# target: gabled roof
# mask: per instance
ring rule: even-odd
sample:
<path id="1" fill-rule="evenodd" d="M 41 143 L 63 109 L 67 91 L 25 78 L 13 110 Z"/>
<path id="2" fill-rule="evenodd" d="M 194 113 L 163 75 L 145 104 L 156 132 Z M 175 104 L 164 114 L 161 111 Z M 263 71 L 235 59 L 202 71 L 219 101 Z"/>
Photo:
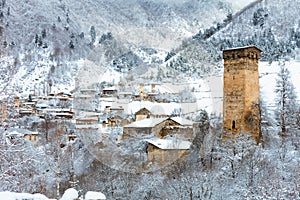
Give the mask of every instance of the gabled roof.
<path id="1" fill-rule="evenodd" d="M 159 124 L 168 119 L 169 118 L 155 118 L 151 119 L 146 119 L 134 122 L 123 127 L 126 128 L 150 128 L 154 127 Z"/>
<path id="2" fill-rule="evenodd" d="M 159 148 L 159 149 L 168 150 L 185 150 L 189 149 L 192 143 L 188 141 L 185 141 L 177 139 L 162 139 L 154 137 L 150 139 L 146 139 L 147 142 Z"/>
<path id="3" fill-rule="evenodd" d="M 144 108 L 141 109 L 136 112 L 135 115 L 140 115 L 144 113 L 145 112 L 149 114 L 151 113 L 148 109 L 144 107 Z"/>

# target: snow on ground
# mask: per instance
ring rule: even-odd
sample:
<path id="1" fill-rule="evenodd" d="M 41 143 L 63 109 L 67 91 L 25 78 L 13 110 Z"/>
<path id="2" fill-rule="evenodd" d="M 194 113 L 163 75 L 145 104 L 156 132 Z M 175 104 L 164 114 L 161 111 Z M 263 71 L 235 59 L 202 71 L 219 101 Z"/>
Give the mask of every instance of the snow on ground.
<path id="1" fill-rule="evenodd" d="M 72 200 L 78 198 L 78 192 L 77 190 L 73 188 L 68 188 L 70 189 L 67 189 L 60 200 Z"/>
<path id="2" fill-rule="evenodd" d="M 103 67 L 101 67 L 97 65 L 92 61 L 88 60 L 83 60 L 78 61 L 79 68 L 78 77 L 77 77 L 79 85 L 77 85 L 81 88 L 87 88 L 92 85 L 95 84 L 99 83 L 99 81 L 102 82 L 118 83 L 122 74 L 112 69 L 107 69 Z"/>
<path id="3" fill-rule="evenodd" d="M 85 196 L 85 199 L 88 200 L 105 200 L 106 198 L 106 196 L 102 193 L 100 192 L 88 191 Z"/>
<path id="4" fill-rule="evenodd" d="M 239 1 L 233 0 L 225 0 L 228 2 L 232 5 L 233 12 L 237 12 L 238 11 L 242 8 L 246 6 L 244 5 L 249 5 L 251 3 L 255 1 L 256 0 L 237 0 Z"/>
<path id="5" fill-rule="evenodd" d="M 221 76 L 211 76 L 204 79 L 202 79 L 194 80 L 190 81 L 190 87 L 194 89 L 193 96 L 194 94 L 197 100 L 197 108 L 198 110 L 202 109 L 207 111 L 209 113 L 220 113 L 222 112 L 222 108 L 223 86 L 223 80 Z"/>
<path id="6" fill-rule="evenodd" d="M 18 193 L 6 191 L 4 192 L 0 192 L 0 199 L 3 200 L 47 200 L 49 199 L 45 196 L 41 194 L 36 194 L 22 193 Z"/>

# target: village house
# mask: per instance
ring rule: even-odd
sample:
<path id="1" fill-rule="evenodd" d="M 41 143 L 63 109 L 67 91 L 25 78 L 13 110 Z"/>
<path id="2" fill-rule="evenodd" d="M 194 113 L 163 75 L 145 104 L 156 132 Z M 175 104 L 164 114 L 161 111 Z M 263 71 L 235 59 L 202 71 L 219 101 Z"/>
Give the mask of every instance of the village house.
<path id="1" fill-rule="evenodd" d="M 123 138 L 133 137 L 139 135 L 153 135 L 153 133 L 158 133 L 164 126 L 164 121 L 168 118 L 156 118 L 152 119 L 146 119 L 137 121 L 127 125 L 123 127 Z"/>
<path id="2" fill-rule="evenodd" d="M 18 141 L 16 140 L 24 138 L 36 144 L 38 141 L 39 135 L 41 135 L 37 132 L 34 132 L 24 129 L 10 128 L 12 129 L 8 129 L 5 133 L 6 136 L 11 142 Z"/>
<path id="3" fill-rule="evenodd" d="M 183 138 L 184 138 L 189 141 L 193 140 L 194 136 L 194 130 L 193 128 L 194 122 L 190 120 L 184 119 L 186 118 L 177 117 L 168 118 L 170 119 L 165 122 L 165 126 L 162 129 L 158 134 L 157 136 L 160 138 L 164 138 L 168 136 L 180 136 Z"/>
<path id="4" fill-rule="evenodd" d="M 98 124 L 99 122 L 99 121 L 98 117 L 77 117 L 75 120 L 76 125 L 83 125 Z"/>
<path id="5" fill-rule="evenodd" d="M 179 140 L 174 138 L 162 139 L 154 137 L 153 138 L 147 139 L 146 138 L 147 146 L 147 160 L 149 164 L 154 163 L 160 165 L 164 165 L 169 164 L 181 158 L 188 153 L 189 148 L 190 150 L 191 142 L 182 140 Z"/>
<path id="6" fill-rule="evenodd" d="M 42 109 L 36 109 L 36 112 L 39 117 L 44 118 L 45 118 L 45 115 L 48 114 L 52 116 L 56 119 L 64 118 L 65 119 L 72 119 L 74 117 L 74 113 L 71 108 L 62 109 L 60 108 L 46 108 Z"/>
<path id="7" fill-rule="evenodd" d="M 124 108 L 121 106 L 117 107 L 109 107 L 109 113 L 111 113 L 121 115 L 125 114 L 124 113 Z"/>
<path id="8" fill-rule="evenodd" d="M 24 135 L 24 137 L 30 141 L 34 142 L 32 143 L 37 143 L 38 141 L 39 133 L 37 132 L 26 132 Z"/>
<path id="9" fill-rule="evenodd" d="M 34 109 L 30 108 L 23 108 L 25 107 L 19 109 L 19 114 L 21 117 L 26 116 L 33 116 L 35 113 Z"/>
<path id="10" fill-rule="evenodd" d="M 92 89 L 86 88 L 85 89 L 81 89 L 80 92 L 82 94 L 94 94 L 98 91 L 96 89 Z"/>
<path id="11" fill-rule="evenodd" d="M 183 118 L 177 117 L 173 117 L 175 118 L 147 118 L 142 120 L 136 121 L 123 127 L 123 136 L 124 138 L 137 136 L 144 135 L 150 135 L 155 136 L 159 138 L 164 138 L 169 135 L 179 135 L 187 139 L 192 139 L 194 135 L 193 126 L 193 122 L 189 120 Z"/>
<path id="12" fill-rule="evenodd" d="M 106 126 L 111 127 L 113 127 L 122 126 L 123 122 L 124 119 L 119 115 L 111 115 L 113 116 L 109 116 L 107 119 L 107 123 Z"/>
<path id="13" fill-rule="evenodd" d="M 151 113 L 147 108 L 143 108 L 141 109 L 135 113 L 135 121 L 138 121 L 143 120 L 147 118 L 150 118 L 151 114 Z"/>
<path id="14" fill-rule="evenodd" d="M 133 98 L 132 97 L 133 93 L 131 92 L 119 92 L 118 94 L 118 98 L 121 99 Z"/>
<path id="15" fill-rule="evenodd" d="M 131 92 L 119 92 L 117 98 L 117 102 L 120 103 L 127 103 L 131 102 L 133 97 L 133 93 Z"/>
<path id="16" fill-rule="evenodd" d="M 109 97 L 118 95 L 117 94 L 117 90 L 113 85 L 112 87 L 108 87 L 103 89 L 102 92 L 102 96 L 108 96 Z"/>

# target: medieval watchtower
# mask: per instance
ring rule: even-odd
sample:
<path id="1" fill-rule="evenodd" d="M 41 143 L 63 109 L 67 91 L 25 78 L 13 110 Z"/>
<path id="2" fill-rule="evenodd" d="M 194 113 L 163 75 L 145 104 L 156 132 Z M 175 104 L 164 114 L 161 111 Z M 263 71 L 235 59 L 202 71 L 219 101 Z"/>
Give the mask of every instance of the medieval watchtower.
<path id="1" fill-rule="evenodd" d="M 251 133 L 258 143 L 260 139 L 260 114 L 259 103 L 260 93 L 259 84 L 258 61 L 261 56 L 261 50 L 254 46 L 250 46 L 248 47 L 234 48 L 223 51 L 224 67 L 224 81 L 223 104 L 223 131 L 228 134 L 223 135 L 223 138 L 230 133 L 233 134 L 241 132 L 246 133 Z"/>

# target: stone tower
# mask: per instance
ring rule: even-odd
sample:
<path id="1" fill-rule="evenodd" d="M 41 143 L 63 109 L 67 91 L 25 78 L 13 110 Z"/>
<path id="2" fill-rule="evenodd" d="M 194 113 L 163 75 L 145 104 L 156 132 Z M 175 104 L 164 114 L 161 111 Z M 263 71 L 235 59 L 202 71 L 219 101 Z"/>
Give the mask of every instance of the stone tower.
<path id="1" fill-rule="evenodd" d="M 223 139 L 229 136 L 240 132 L 245 133 L 251 133 L 258 143 L 261 137 L 260 124 L 260 111 L 259 107 L 260 91 L 259 84 L 258 61 L 261 56 L 261 50 L 254 46 L 247 47 L 235 48 L 223 51 L 224 67 L 224 81 L 223 104 L 223 131 L 224 129 Z"/>

